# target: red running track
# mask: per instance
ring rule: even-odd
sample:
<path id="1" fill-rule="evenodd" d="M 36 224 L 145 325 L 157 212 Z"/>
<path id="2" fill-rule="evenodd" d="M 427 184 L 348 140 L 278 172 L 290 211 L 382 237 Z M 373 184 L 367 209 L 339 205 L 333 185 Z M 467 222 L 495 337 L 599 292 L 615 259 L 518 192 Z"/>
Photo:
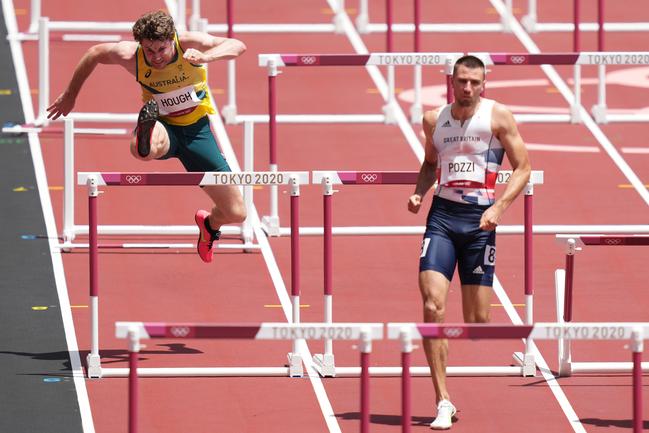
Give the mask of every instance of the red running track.
<path id="1" fill-rule="evenodd" d="M 140 251 L 101 251 L 101 338 L 105 366 L 127 366 L 126 345 L 113 337 L 112 324 L 118 320 L 157 321 L 285 321 L 267 262 L 260 253 L 219 252 L 212 267 L 202 264 L 192 251 Z M 142 380 L 141 430 L 146 431 L 268 431 L 297 432 L 357 431 L 359 418 L 358 379 L 216 378 L 154 378 Z M 629 376 L 588 376 L 559 379 L 560 386 L 581 422 L 574 430 L 544 378 L 451 377 L 449 383 L 455 405 L 461 408 L 453 431 L 534 432 L 629 431 L 631 420 L 631 392 Z M 524 124 L 519 126 L 526 143 L 582 146 L 586 152 L 530 150 L 534 169 L 546 171 L 546 183 L 535 191 L 535 224 L 645 224 L 649 215 L 646 204 L 584 125 Z M 334 286 L 334 320 L 339 321 L 417 321 L 421 309 L 416 284 L 418 236 L 335 237 Z M 278 125 L 279 170 L 417 170 L 420 163 L 395 125 Z M 622 247 L 604 250 L 591 248 L 579 253 L 575 284 L 574 321 L 646 321 L 646 284 L 640 271 L 646 265 L 647 251 Z M 279 113 L 380 113 L 382 101 L 373 82 L 364 68 L 324 68 L 320 70 L 286 70 L 278 79 Z M 258 53 L 355 53 L 346 35 L 241 34 L 249 49 L 237 64 L 239 114 L 266 113 L 266 72 L 257 66 Z M 191 188 L 151 189 L 144 192 L 138 189 L 110 190 L 100 200 L 101 224 L 191 224 L 194 209 L 208 205 L 207 196 Z M 290 346 L 265 342 L 193 342 L 149 345 L 141 353 L 142 366 L 282 366 Z M 341 188 L 335 196 L 334 225 L 420 225 L 425 215 L 410 215 L 404 206 L 412 188 L 403 186 Z M 488 81 L 515 80 L 522 89 L 510 86 L 492 88 L 487 95 L 512 106 L 569 108 L 566 102 L 537 66 L 511 68 L 494 66 Z M 137 112 L 140 90 L 132 78 L 113 67 L 99 67 L 78 98 L 77 111 Z M 124 139 L 77 137 L 77 170 L 82 171 L 180 171 L 175 161 L 144 164 L 131 158 Z M 96 432 L 112 432 L 126 429 L 126 379 L 86 380 Z M 330 22 L 331 14 L 325 1 L 281 1 L 261 5 L 237 4 L 236 15 L 239 22 Z M 535 241 L 536 320 L 555 320 L 553 269 L 563 266 L 563 250 L 551 236 L 536 236 Z M 148 9 L 165 6 L 141 1 L 103 4 L 88 9 L 82 1 L 44 3 L 43 14 L 54 20 L 132 20 Z M 423 50 L 446 52 L 464 51 L 515 52 L 526 51 L 514 34 L 464 34 L 422 34 Z M 322 238 L 302 238 L 302 321 L 322 320 Z M 399 431 L 399 378 L 372 378 L 371 427 L 373 432 Z M 648 183 L 649 154 L 621 152 L 625 148 L 646 148 L 647 124 L 612 124 L 599 127 L 643 182 Z M 450 365 L 510 365 L 512 353 L 523 348 L 519 342 L 453 342 Z M 522 236 L 500 236 L 498 278 L 513 305 L 523 304 Z M 423 6 L 423 22 L 497 22 L 499 18 L 488 1 L 442 1 L 434 8 Z M 52 43 L 52 99 L 62 90 L 87 43 Z M 87 305 L 87 255 L 82 250 L 62 256 L 71 304 Z M 413 379 L 413 431 L 425 431 L 432 418 L 433 389 L 427 378 Z M 617 343 L 575 343 L 573 355 L 581 360 L 626 360 L 628 352 Z M 642 109 L 649 93 L 645 85 L 610 87 L 608 102 L 612 108 Z M 49 185 L 62 185 L 62 138 L 48 137 L 41 140 Z M 305 227 L 321 225 L 322 211 L 320 187 L 303 188 L 301 218 Z M 645 50 L 644 33 L 608 34 L 608 50 Z M 290 280 L 288 238 L 270 238 L 270 248 L 286 286 Z M 543 52 L 569 51 L 571 35 L 540 33 L 532 37 Z M 649 11 L 617 2 L 606 9 L 615 20 L 649 21 Z M 387 343 L 376 344 L 372 364 L 396 366 L 399 361 L 398 346 Z M 89 311 L 73 309 L 75 330 L 82 351 L 89 347 Z M 571 11 L 556 0 L 540 8 L 540 21 L 571 20 Z M 256 170 L 266 170 L 267 127 L 256 125 Z M 26 42 L 23 46 L 31 88 L 37 88 L 36 44 Z M 336 343 L 335 352 L 338 366 L 357 365 L 357 352 L 351 344 Z M 224 8 L 220 1 L 203 5 L 203 15 L 213 22 L 223 22 Z M 211 88 L 225 90 L 225 64 L 210 67 Z M 454 281 L 449 303 L 449 322 L 461 319 L 458 288 Z M 384 51 L 384 34 L 371 34 L 361 37 L 370 52 Z M 243 127 L 226 127 L 241 164 Z M 522 224 L 522 199 L 507 212 L 504 224 Z M 334 416 L 324 417 L 313 386 L 322 386 Z M 556 345 L 541 342 L 540 350 L 552 369 L 556 368 Z M 412 36 L 396 33 L 394 51 L 410 51 Z M 413 85 L 410 71 L 397 69 L 397 87 L 406 90 Z M 443 85 L 443 76 L 433 69 L 424 73 L 424 86 Z M 587 108 L 597 100 L 594 86 L 585 83 L 583 101 Z M 395 8 L 395 23 L 411 19 L 412 11 L 406 6 Z M 371 21 L 383 21 L 382 2 L 371 2 Z M 62 192 L 51 190 L 55 217 L 61 216 Z M 85 198 L 79 189 L 75 210 L 84 224 Z M 500 306 L 494 306 L 493 322 L 510 322 L 510 318 Z M 595 35 L 583 36 L 582 50 L 595 50 Z M 269 211 L 264 189 L 256 205 L 262 215 Z M 288 200 L 280 200 L 281 221 L 288 221 Z M 413 365 L 425 365 L 421 348 L 413 354 Z M 557 67 L 562 78 L 570 80 L 572 68 Z M 20 29 L 27 29 L 28 14 L 18 15 Z M 14 1 L 17 10 L 29 10 L 28 1 Z M 217 103 L 224 105 L 227 95 L 216 92 Z M 312 344 L 311 353 L 322 353 L 322 345 Z M 584 15 L 593 17 L 595 13 L 584 4 Z M 584 67 L 584 75 L 594 77 L 596 73 Z M 356 4 L 347 4 L 353 19 Z"/>

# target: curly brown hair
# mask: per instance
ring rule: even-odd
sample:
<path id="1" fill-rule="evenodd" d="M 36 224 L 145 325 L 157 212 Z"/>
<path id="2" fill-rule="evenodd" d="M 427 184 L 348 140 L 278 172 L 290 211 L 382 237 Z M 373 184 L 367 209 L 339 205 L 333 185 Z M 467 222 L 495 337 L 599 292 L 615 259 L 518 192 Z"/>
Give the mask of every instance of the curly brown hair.
<path id="1" fill-rule="evenodd" d="M 164 11 L 160 10 L 145 14 L 138 19 L 133 26 L 132 31 L 134 39 L 139 42 L 145 39 L 164 41 L 173 39 L 176 31 L 172 17 Z"/>

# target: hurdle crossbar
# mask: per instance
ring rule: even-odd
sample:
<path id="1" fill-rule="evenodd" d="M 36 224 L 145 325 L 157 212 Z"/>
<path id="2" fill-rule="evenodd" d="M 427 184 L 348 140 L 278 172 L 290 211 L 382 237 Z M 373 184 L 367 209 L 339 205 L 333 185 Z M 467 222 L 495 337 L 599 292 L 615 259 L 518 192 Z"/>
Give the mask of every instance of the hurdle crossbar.
<path id="1" fill-rule="evenodd" d="M 291 237 L 292 299 L 293 309 L 299 310 L 299 232 L 296 228 L 299 224 L 299 185 L 309 183 L 309 172 L 189 172 L 102 172 L 78 172 L 78 185 L 86 185 L 88 189 L 89 229 L 89 283 L 91 315 L 91 350 L 87 357 L 87 376 L 92 378 L 109 377 L 120 377 L 125 371 L 102 369 L 99 351 L 99 299 L 98 256 L 99 244 L 97 239 L 98 213 L 97 199 L 100 186 L 125 186 L 129 187 L 150 186 L 183 186 L 242 185 L 250 187 L 254 185 L 275 185 L 282 184 L 291 186 L 291 220 L 295 233 Z M 301 358 L 296 353 L 296 342 L 294 342 L 293 351 L 289 355 L 289 375 L 301 376 L 302 372 Z M 293 311 L 293 323 L 299 322 L 299 313 Z M 281 369 L 275 372 L 280 374 L 286 371 Z M 254 245 L 244 245 L 243 248 L 250 248 Z"/>
<path id="2" fill-rule="evenodd" d="M 643 429 L 642 404 L 642 379 L 641 362 L 645 339 L 649 338 L 649 323 L 630 323 L 613 322 L 609 323 L 537 323 L 533 325 L 469 324 L 401 323 L 387 323 L 387 339 L 398 339 L 401 343 L 402 375 L 402 433 L 409 433 L 411 425 L 411 401 L 410 360 L 413 347 L 412 341 L 424 339 L 514 339 L 523 338 L 527 340 L 538 339 L 618 340 L 629 340 L 632 357 L 633 372 L 632 379 L 632 399 L 633 433 L 641 433 Z"/>
<path id="3" fill-rule="evenodd" d="M 140 350 L 140 340 L 161 338 L 168 339 L 234 339 L 277 340 L 313 340 L 327 338 L 346 340 L 360 340 L 360 365 L 362 369 L 360 391 L 360 433 L 369 433 L 369 358 L 372 347 L 372 340 L 383 339 L 383 323 L 343 323 L 335 324 L 309 323 L 297 324 L 275 323 L 204 324 L 196 323 L 116 322 L 116 337 L 129 339 L 129 364 L 128 373 L 129 381 L 128 394 L 129 398 L 128 413 L 129 433 L 138 433 L 138 404 L 139 400 L 138 377 L 142 375 L 142 369 L 138 368 L 138 354 Z"/>
<path id="4" fill-rule="evenodd" d="M 313 171 L 312 176 L 312 184 L 322 184 L 323 190 L 323 198 L 324 220 L 323 226 L 324 244 L 324 322 L 333 324 L 333 222 L 332 199 L 334 192 L 334 185 L 415 185 L 420 172 L 410 171 Z M 533 171 L 524 192 L 524 238 L 525 274 L 524 293 L 526 301 L 526 324 L 533 324 L 533 252 L 532 235 L 533 217 L 532 213 L 534 185 L 543 184 L 543 171 Z M 528 341 L 523 352 L 515 353 L 514 357 L 521 366 L 509 367 L 484 367 L 480 369 L 480 375 L 489 372 L 495 375 L 511 374 L 534 375 L 536 370 L 535 365 Z M 346 375 L 354 374 L 354 370 L 349 370 L 335 366 L 335 360 L 333 352 L 333 345 L 331 341 L 325 341 L 324 353 L 314 355 L 314 362 L 323 376 L 336 376 L 339 372 Z M 501 184 L 507 184 L 513 172 L 504 170 L 498 173 L 496 183 Z M 428 374 L 428 370 L 422 367 L 416 370 L 418 374 Z M 380 374 L 394 373 L 396 371 L 383 369 Z M 456 371 L 465 373 L 472 371 L 463 368 Z"/>
<path id="5" fill-rule="evenodd" d="M 557 242 L 565 245 L 566 250 L 565 259 L 565 269 L 556 269 L 555 274 L 555 284 L 557 315 L 557 323 L 572 323 L 573 316 L 572 312 L 574 284 L 574 261 L 576 253 L 586 246 L 649 246 L 649 234 L 600 234 L 594 235 L 576 234 L 556 235 Z M 573 362 L 572 357 L 570 340 L 561 338 L 558 342 L 558 372 L 560 376 L 570 376 L 574 373 L 582 372 L 595 373 L 611 373 L 628 372 L 632 370 L 633 366 L 627 362 Z M 644 362 L 641 366 L 643 371 L 649 371 L 649 362 Z"/>
<path id="6" fill-rule="evenodd" d="M 64 160 L 63 227 L 61 235 L 62 241 L 58 246 L 61 250 L 66 251 L 76 248 L 88 248 L 88 244 L 73 242 L 76 235 L 88 235 L 88 226 L 75 224 L 74 186 L 75 180 L 75 137 L 79 129 L 75 126 L 78 122 L 93 121 L 100 119 L 107 121 L 103 113 L 72 113 L 64 121 Z M 185 225 L 181 226 L 171 225 L 162 226 L 154 225 L 99 225 L 98 234 L 115 235 L 171 235 L 194 236 L 199 233 L 195 225 Z M 101 243 L 99 248 L 193 248 L 192 244 L 180 243 L 113 243 Z M 253 123 L 247 120 L 244 124 L 244 159 L 246 163 L 245 171 L 253 171 L 254 162 L 253 157 Z M 253 237 L 247 221 L 240 225 L 229 225 L 221 228 L 222 234 L 238 236 L 242 239 L 246 249 L 255 249 L 251 241 Z M 243 192 L 244 202 L 247 209 L 251 209 L 253 202 L 253 189 L 249 186 L 243 186 Z M 135 121 L 136 114 L 112 115 L 120 121 L 130 121 L 131 115 Z M 240 248 L 235 244 L 219 244 L 216 248 Z M 276 191 L 278 185 L 269 185 L 270 189 Z"/>

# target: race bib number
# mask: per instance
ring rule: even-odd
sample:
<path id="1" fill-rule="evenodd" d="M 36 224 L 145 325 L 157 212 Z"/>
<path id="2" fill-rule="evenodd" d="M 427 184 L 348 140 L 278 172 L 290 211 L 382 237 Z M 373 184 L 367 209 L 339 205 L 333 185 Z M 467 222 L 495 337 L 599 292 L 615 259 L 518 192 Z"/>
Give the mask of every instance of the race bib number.
<path id="1" fill-rule="evenodd" d="M 430 243 L 430 238 L 424 238 L 422 242 L 422 246 L 421 251 L 420 258 L 425 257 Z"/>
<path id="2" fill-rule="evenodd" d="M 153 97 L 157 104 L 161 115 L 178 115 L 186 113 L 190 111 L 199 104 L 201 100 L 197 96 L 194 86 L 188 86 L 174 91 L 158 94 L 154 94 Z"/>
<path id="3" fill-rule="evenodd" d="M 479 188 L 484 186 L 485 174 L 485 170 L 484 166 L 480 164 L 482 157 L 475 155 L 458 155 L 451 158 L 443 158 L 441 162 L 440 171 L 440 183 L 445 186 L 452 187 L 464 187 Z"/>
<path id="4" fill-rule="evenodd" d="M 496 248 L 497 247 L 488 245 L 485 247 L 484 264 L 485 265 L 495 266 L 496 256 Z"/>

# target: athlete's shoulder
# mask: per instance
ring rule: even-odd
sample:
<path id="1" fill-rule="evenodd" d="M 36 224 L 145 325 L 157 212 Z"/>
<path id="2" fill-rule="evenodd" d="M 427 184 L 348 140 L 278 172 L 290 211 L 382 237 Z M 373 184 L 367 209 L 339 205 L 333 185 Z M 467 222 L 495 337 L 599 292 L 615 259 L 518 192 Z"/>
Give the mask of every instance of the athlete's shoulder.
<path id="1" fill-rule="evenodd" d="M 431 110 L 425 111 L 423 115 L 423 120 L 424 124 L 427 124 L 434 127 L 440 115 L 440 114 L 444 107 L 443 106 Z"/>

